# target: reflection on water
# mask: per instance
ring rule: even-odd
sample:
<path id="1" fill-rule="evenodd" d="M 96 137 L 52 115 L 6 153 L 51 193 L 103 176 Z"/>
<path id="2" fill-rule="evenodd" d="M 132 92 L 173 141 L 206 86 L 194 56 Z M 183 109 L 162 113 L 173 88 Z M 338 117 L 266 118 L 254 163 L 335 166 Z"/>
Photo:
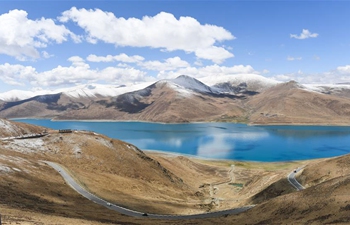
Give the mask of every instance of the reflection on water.
<path id="1" fill-rule="evenodd" d="M 323 146 L 315 148 L 315 150 L 320 152 L 331 151 L 338 151 L 346 153 L 349 153 L 350 152 L 348 146 L 343 146 L 337 147 L 326 145 Z"/>
<path id="2" fill-rule="evenodd" d="M 203 157 L 222 158 L 227 158 L 234 149 L 234 144 L 229 144 L 225 139 L 225 135 L 213 135 L 215 136 L 204 137 L 199 139 L 197 151 L 196 155 L 199 156 Z"/>
<path id="3" fill-rule="evenodd" d="M 216 134 L 211 135 L 200 138 L 198 143 L 197 154 L 198 156 L 214 158 L 231 158 L 235 151 L 246 151 L 253 150 L 257 146 L 255 142 L 268 136 L 268 132 L 239 132 L 225 133 L 215 132 Z"/>
<path id="4" fill-rule="evenodd" d="M 350 129 L 347 127 L 337 127 L 331 126 L 327 127 L 327 126 L 323 127 L 307 126 L 270 126 L 272 127 L 266 126 L 260 126 L 272 133 L 276 135 L 282 136 L 290 138 L 297 138 L 306 139 L 312 137 L 319 137 L 326 136 L 324 137 L 333 136 L 345 136 L 350 135 Z"/>
<path id="5" fill-rule="evenodd" d="M 90 122 L 68 121 L 32 120 L 17 120 L 25 122 L 48 127 L 55 129 L 69 129 L 89 130 L 129 142 L 137 146 L 141 149 L 147 150 L 147 149 L 173 152 L 211 158 L 244 160 L 263 161 L 283 161 L 309 159 L 335 156 L 350 153 L 350 127 L 285 126 L 247 126 L 243 124 L 217 123 L 171 124 L 146 123 L 138 122 Z"/>

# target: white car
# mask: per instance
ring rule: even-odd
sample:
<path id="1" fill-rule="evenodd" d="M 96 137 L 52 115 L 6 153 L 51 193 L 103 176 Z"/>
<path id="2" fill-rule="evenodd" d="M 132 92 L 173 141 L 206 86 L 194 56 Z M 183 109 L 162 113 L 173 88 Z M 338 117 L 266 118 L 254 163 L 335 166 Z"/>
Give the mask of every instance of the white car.
<path id="1" fill-rule="evenodd" d="M 112 204 L 108 202 L 107 203 L 108 206 L 112 206 Z"/>

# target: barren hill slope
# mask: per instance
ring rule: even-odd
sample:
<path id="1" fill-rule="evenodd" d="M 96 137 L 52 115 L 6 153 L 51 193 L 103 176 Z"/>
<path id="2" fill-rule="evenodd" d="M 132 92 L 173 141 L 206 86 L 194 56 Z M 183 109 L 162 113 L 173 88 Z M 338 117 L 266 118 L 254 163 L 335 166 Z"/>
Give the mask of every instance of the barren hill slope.
<path id="1" fill-rule="evenodd" d="M 350 196 L 349 192 L 350 186 L 350 168 L 349 159 L 350 155 L 345 155 L 340 157 L 304 162 L 305 167 L 297 178 L 306 188 L 301 191 L 289 190 L 288 182 L 286 178 L 278 180 L 262 191 L 255 196 L 259 198 L 256 206 L 250 210 L 244 213 L 236 215 L 229 215 L 219 218 L 211 218 L 204 221 L 196 220 L 187 221 L 190 225 L 191 223 L 212 224 L 350 224 Z M 259 201 L 263 198 L 267 199 L 264 201 Z M 275 197 L 271 197 L 274 193 Z"/>
<path id="2" fill-rule="evenodd" d="M 86 96 L 77 98 L 60 93 L 57 94 L 41 95 L 26 99 L 17 101 L 9 102 L 4 102 L 0 103 L 0 116 L 4 118 L 53 118 L 63 113 L 64 112 L 68 112 L 72 110 L 77 110 L 88 107 L 89 103 L 94 100 L 99 99 L 98 97 L 92 97 Z"/>
<path id="3" fill-rule="evenodd" d="M 106 200 L 135 210 L 168 214 L 190 214 L 214 210 L 226 209 L 239 204 L 257 204 L 254 208 L 244 213 L 216 218 L 180 221 L 183 224 L 233 224 L 237 223 L 252 224 L 284 224 L 299 223 L 304 224 L 349 223 L 350 197 L 348 193 L 350 182 L 350 172 L 349 155 L 335 158 L 304 162 L 268 164 L 245 162 L 228 162 L 192 160 L 182 156 L 149 156 L 132 145 L 91 132 L 80 131 L 64 134 L 50 131 L 50 135 L 41 138 L 1 140 L 0 153 L 0 200 L 1 214 L 11 221 L 24 222 L 28 224 L 43 223 L 75 223 L 98 224 L 102 222 L 116 224 L 159 224 L 170 223 L 174 221 L 156 220 L 124 216 L 92 202 L 82 197 L 67 185 L 58 173 L 40 160 L 46 160 L 59 163 L 85 188 Z M 286 179 L 287 174 L 294 168 L 302 165 L 306 166 L 298 178 L 307 189 L 296 193 Z M 25 125 L 19 123 L 15 125 L 25 130 Z M 11 125 L 12 121 L 6 121 Z"/>
<path id="4" fill-rule="evenodd" d="M 222 115 L 229 114 L 233 116 L 242 117 L 245 110 L 238 106 L 238 97 L 232 96 L 226 97 L 211 91 L 210 87 L 204 86 L 200 86 L 200 83 L 194 83 L 198 86 L 189 87 L 183 86 L 171 81 L 161 81 L 141 90 L 120 95 L 112 99 L 97 101 L 87 108 L 66 113 L 58 117 L 60 119 L 72 119 L 76 118 L 85 119 L 98 119 L 135 120 L 166 122 L 210 121 L 216 119 Z"/>
<path id="5" fill-rule="evenodd" d="M 301 88 L 298 83 L 292 81 L 290 82 L 277 85 L 253 97 L 247 102 L 247 106 L 251 109 L 250 122 L 254 124 L 340 124 L 338 125 L 350 124 L 350 99 L 346 98 L 319 93 L 305 90 Z"/>
<path id="6" fill-rule="evenodd" d="M 108 138 L 92 132 L 77 132 L 65 134 L 50 131 L 50 134 L 43 138 L 13 139 L 0 140 L 0 205 L 3 221 L 12 217 L 11 221 L 22 220 L 32 224 L 29 215 L 34 217 L 33 223 L 37 222 L 41 215 L 46 215 L 48 221 L 53 222 L 49 218 L 69 217 L 82 220 L 94 221 L 117 222 L 131 224 L 140 220 L 121 215 L 86 199 L 69 187 L 58 173 L 40 160 L 46 160 L 59 163 L 64 166 L 71 175 L 85 188 L 91 192 L 114 203 L 134 210 L 163 213 L 189 213 L 188 209 L 194 209 L 194 212 L 204 212 L 200 205 L 201 197 L 196 194 L 197 189 L 186 184 L 183 180 L 163 166 L 159 162 L 148 156 L 134 146 L 124 142 Z M 3 124 L 25 130 L 27 125 L 4 120 Z M 38 128 L 30 131 L 35 132 L 42 129 Z M 152 220 L 146 223 L 153 224 Z M 26 216 L 17 216 L 21 214 Z M 195 203 L 187 204 L 194 201 Z"/>

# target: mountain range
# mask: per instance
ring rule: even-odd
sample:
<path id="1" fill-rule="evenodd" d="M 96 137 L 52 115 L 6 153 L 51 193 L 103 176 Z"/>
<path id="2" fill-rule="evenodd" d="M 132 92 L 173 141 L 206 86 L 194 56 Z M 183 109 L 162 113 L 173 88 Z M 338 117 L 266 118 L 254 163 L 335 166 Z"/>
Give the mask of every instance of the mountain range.
<path id="1" fill-rule="evenodd" d="M 330 124 L 339 125 L 350 124 L 350 84 L 320 85 L 304 85 L 293 81 L 282 83 L 257 75 L 252 74 L 243 76 L 237 75 L 218 77 L 208 77 L 198 80 L 189 76 L 182 75 L 174 79 L 161 80 L 154 83 L 146 83 L 130 86 L 125 86 L 94 84 L 82 85 L 72 88 L 50 91 L 29 92 L 25 91 L 13 91 L 0 93 L 0 117 L 7 118 L 50 118 L 60 120 L 132 120 L 162 122 L 189 122 L 212 121 L 241 122 L 255 124 Z"/>

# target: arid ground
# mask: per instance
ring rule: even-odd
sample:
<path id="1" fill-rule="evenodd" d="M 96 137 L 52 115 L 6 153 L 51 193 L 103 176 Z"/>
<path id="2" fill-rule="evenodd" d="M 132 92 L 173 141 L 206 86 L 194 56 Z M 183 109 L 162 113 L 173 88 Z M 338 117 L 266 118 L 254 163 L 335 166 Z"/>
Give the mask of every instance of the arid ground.
<path id="1" fill-rule="evenodd" d="M 214 224 L 340 224 L 350 223 L 350 155 L 334 158 L 295 162 L 267 163 L 207 160 L 154 152 L 142 152 L 135 146 L 94 133 L 80 131 L 64 134 L 49 130 L 49 135 L 39 138 L 2 140 L 0 150 L 0 211 L 3 224 Z M 252 204 L 257 205 L 248 211 L 237 215 L 227 215 L 215 218 L 188 220 L 157 220 L 144 217 L 136 218 L 123 215 L 89 201 L 73 190 L 54 169 L 45 164 L 40 160 L 47 160 L 61 164 L 83 187 L 96 195 L 109 201 L 127 208 L 143 212 L 165 214 L 195 214 L 229 209 Z M 297 179 L 307 189 L 300 191 L 295 190 L 287 180 L 287 175 L 297 167 L 305 167 L 297 175 Z M 29 128 L 26 133 L 33 129 L 37 132 L 42 128 Z"/>

